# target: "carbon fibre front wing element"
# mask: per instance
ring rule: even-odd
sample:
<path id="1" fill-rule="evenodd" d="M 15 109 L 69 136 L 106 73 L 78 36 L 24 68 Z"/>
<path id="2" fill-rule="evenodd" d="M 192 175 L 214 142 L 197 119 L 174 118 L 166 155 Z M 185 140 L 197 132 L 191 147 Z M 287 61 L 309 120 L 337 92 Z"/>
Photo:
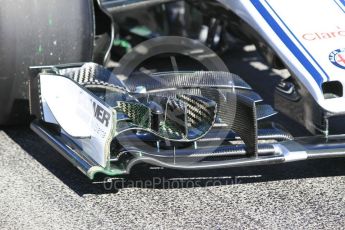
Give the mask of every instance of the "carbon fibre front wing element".
<path id="1" fill-rule="evenodd" d="M 327 139 L 321 137 L 307 138 L 295 140 L 290 135 L 266 119 L 276 113 L 269 105 L 262 104 L 262 99 L 240 78 L 233 74 L 222 72 L 172 72 L 130 77 L 122 81 L 108 70 L 93 63 L 57 66 L 33 67 L 30 85 L 30 97 L 31 113 L 37 118 L 31 123 L 31 128 L 91 179 L 98 173 L 114 176 L 130 173 L 133 166 L 143 163 L 169 168 L 190 170 L 278 163 L 322 157 L 339 157 L 345 155 L 345 148 L 341 137 L 331 137 Z"/>

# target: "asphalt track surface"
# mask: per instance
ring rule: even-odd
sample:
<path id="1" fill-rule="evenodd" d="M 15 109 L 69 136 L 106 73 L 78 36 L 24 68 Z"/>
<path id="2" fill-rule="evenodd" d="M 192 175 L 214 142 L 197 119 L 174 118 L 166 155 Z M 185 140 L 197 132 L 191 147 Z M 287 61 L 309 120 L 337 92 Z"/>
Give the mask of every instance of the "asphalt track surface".
<path id="1" fill-rule="evenodd" d="M 197 172 L 184 172 L 158 169 L 152 170 L 137 168 L 132 176 L 115 183 L 105 184 L 91 184 L 88 179 L 43 141 L 26 127 L 0 128 L 0 229 L 7 229 L 188 229 L 325 229 L 342 229 L 345 225 L 345 159 L 330 159 L 309 161 L 279 165 L 227 169 Z M 249 83 L 258 82 L 269 90 L 276 78 L 274 73 L 260 64 L 260 60 L 254 52 L 235 51 L 224 56 L 232 71 L 241 74 Z M 262 90 L 263 98 L 269 100 L 270 96 Z M 297 127 L 293 129 L 298 133 L 304 132 Z"/>

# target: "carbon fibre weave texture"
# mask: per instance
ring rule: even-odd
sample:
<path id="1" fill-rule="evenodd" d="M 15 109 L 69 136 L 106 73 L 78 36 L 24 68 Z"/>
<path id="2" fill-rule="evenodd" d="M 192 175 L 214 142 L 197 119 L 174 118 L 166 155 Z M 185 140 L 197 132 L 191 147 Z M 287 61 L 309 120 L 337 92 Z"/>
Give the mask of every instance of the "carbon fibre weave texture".
<path id="1" fill-rule="evenodd" d="M 131 121 L 131 125 L 127 126 L 121 125 L 118 131 L 121 132 L 131 129 L 147 129 L 147 131 L 154 133 L 160 137 L 172 140 L 181 141 L 191 141 L 201 137 L 207 133 L 213 126 L 217 112 L 217 105 L 212 101 L 195 96 L 189 95 L 180 95 L 178 99 L 170 98 L 162 98 L 161 104 L 163 111 L 160 116 L 155 116 L 154 112 L 146 105 L 139 103 L 118 102 L 118 106 L 117 109 L 127 114 Z M 157 131 L 152 125 L 156 123 L 160 124 Z M 153 120 L 158 118 L 158 121 Z"/>
<path id="2" fill-rule="evenodd" d="M 170 72 L 154 74 L 151 75 L 143 74 L 142 73 L 137 76 L 134 74 L 125 81 L 125 83 L 130 90 L 134 91 L 137 86 L 145 86 L 148 91 L 165 91 L 163 90 L 168 89 L 197 88 L 203 87 L 222 88 L 236 88 L 251 89 L 251 87 L 238 76 L 234 74 L 225 72 L 199 71 L 195 72 Z"/>
<path id="3" fill-rule="evenodd" d="M 261 97 L 252 91 L 249 85 L 236 75 L 223 72 L 169 72 L 128 78 L 124 83 L 105 68 L 93 63 L 88 63 L 80 68 L 75 68 L 61 73 L 71 78 L 92 91 L 103 91 L 103 94 L 108 93 L 123 96 L 113 96 L 114 107 L 128 116 L 128 120 L 120 121 L 129 123 L 118 125 L 119 131 L 131 130 L 136 129 L 149 131 L 161 138 L 166 139 L 184 141 L 191 141 L 202 137 L 211 129 L 218 118 L 222 122 L 227 124 L 229 128 L 238 134 L 245 144 L 248 153 L 257 154 L 258 150 L 257 136 L 258 131 L 257 120 L 271 116 L 274 112 L 270 106 L 256 106 L 256 102 L 262 101 Z M 155 99 L 163 109 L 163 114 L 158 115 L 134 93 L 138 85 L 147 88 L 148 101 Z M 154 127 L 158 120 L 158 127 Z"/>
<path id="4" fill-rule="evenodd" d="M 60 74 L 71 78 L 75 81 L 82 85 L 88 85 L 109 86 L 118 88 L 123 90 L 124 91 L 128 91 L 127 87 L 123 84 L 123 82 L 116 77 L 112 72 L 102 66 L 95 63 L 87 63 L 82 66 L 83 67 L 78 68 L 64 69 L 60 70 Z"/>

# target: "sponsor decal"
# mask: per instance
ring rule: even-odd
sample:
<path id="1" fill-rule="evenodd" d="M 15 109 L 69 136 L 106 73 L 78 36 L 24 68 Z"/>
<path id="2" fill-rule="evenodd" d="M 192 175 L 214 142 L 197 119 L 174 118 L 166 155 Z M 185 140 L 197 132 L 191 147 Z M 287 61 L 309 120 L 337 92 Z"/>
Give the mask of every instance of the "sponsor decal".
<path id="1" fill-rule="evenodd" d="M 106 127 L 108 127 L 110 122 L 111 115 L 108 112 L 95 102 L 92 102 L 94 111 L 94 117 L 102 124 Z"/>
<path id="2" fill-rule="evenodd" d="M 312 32 L 303 34 L 302 37 L 304 40 L 311 41 L 315 41 L 331 39 L 343 37 L 345 37 L 345 29 L 340 28 L 342 27 L 336 27 L 338 28 L 332 31 L 324 32 Z"/>
<path id="3" fill-rule="evenodd" d="M 340 68 L 345 69 L 345 48 L 341 48 L 343 49 L 338 49 L 331 52 L 329 56 L 329 60 L 336 66 Z"/>

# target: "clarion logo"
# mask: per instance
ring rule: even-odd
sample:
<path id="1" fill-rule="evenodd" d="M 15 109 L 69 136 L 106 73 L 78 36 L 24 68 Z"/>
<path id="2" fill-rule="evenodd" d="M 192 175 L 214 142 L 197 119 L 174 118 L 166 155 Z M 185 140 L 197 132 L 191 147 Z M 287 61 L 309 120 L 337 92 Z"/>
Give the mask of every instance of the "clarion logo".
<path id="1" fill-rule="evenodd" d="M 106 111 L 99 105 L 95 102 L 92 102 L 94 111 L 94 116 L 96 119 L 107 127 L 109 126 L 111 116 L 109 115 L 111 114 Z"/>
<path id="2" fill-rule="evenodd" d="M 328 39 L 341 38 L 343 39 L 345 36 L 345 29 L 340 28 L 342 27 L 337 27 L 337 29 L 332 31 L 324 32 L 318 32 L 306 33 L 302 35 L 302 37 L 304 40 L 311 41 L 324 40 Z"/>

